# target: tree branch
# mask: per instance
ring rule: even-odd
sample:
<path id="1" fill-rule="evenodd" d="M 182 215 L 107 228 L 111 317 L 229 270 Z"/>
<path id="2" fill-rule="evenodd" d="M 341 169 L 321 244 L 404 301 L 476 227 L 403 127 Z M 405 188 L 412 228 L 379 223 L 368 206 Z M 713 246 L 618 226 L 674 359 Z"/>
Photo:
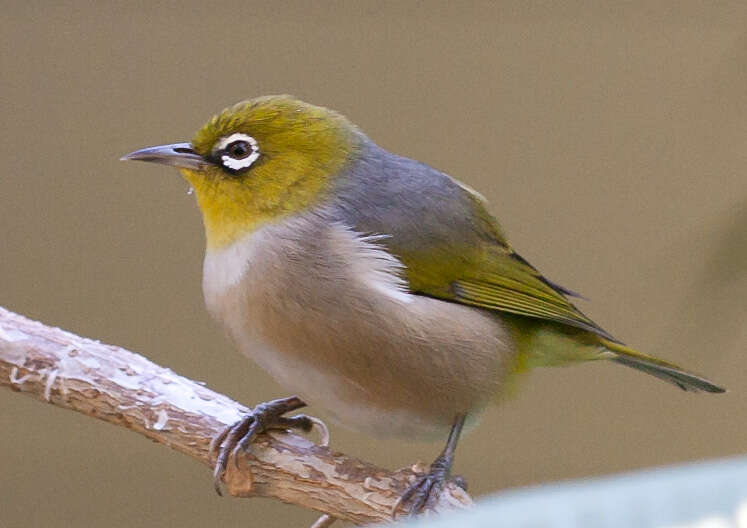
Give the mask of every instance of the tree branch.
<path id="1" fill-rule="evenodd" d="M 230 399 L 127 350 L 88 339 L 30 320 L 0 307 L 0 385 L 59 406 L 77 411 L 132 430 L 187 455 L 210 467 L 208 446 L 211 439 L 226 425 L 237 421 L 248 409 Z M 227 493 L 239 497 L 269 497 L 308 508 L 358 524 L 364 524 L 389 520 L 394 503 L 422 466 L 390 471 L 314 444 L 302 437 L 288 433 L 273 433 L 260 436 L 252 446 L 252 454 L 241 459 L 237 470 L 231 462 L 224 478 Z M 438 501 L 437 510 L 471 505 L 469 495 L 450 483 Z M 212 493 L 210 479 L 206 473 L 205 492 Z"/>

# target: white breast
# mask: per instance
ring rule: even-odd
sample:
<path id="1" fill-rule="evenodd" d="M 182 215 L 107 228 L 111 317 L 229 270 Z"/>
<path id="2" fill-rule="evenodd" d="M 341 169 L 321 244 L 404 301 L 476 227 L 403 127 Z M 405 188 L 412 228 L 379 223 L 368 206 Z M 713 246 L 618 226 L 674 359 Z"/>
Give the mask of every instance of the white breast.
<path id="1" fill-rule="evenodd" d="M 250 233 L 238 241 L 225 248 L 206 252 L 203 268 L 203 291 L 208 305 L 213 301 L 217 301 L 233 287 L 237 286 L 252 266 L 252 262 L 256 260 L 258 252 L 261 252 L 263 244 L 263 229 Z"/>
<path id="2" fill-rule="evenodd" d="M 262 280 L 261 274 L 270 269 L 293 263 L 282 263 L 282 258 L 290 252 L 295 252 L 293 246 L 298 243 L 298 234 L 307 230 L 305 219 L 295 219 L 280 225 L 267 226 L 250 233 L 228 247 L 206 253 L 203 268 L 203 290 L 206 302 L 210 311 L 220 311 L 220 306 L 211 306 L 223 298 L 225 294 L 245 280 Z M 348 274 L 368 287 L 398 303 L 411 303 L 414 297 L 407 291 L 406 283 L 401 276 L 402 266 L 398 259 L 376 244 L 383 236 L 362 236 L 336 223 L 327 230 L 328 242 L 336 254 L 345 256 L 344 265 L 350 269 Z"/>
<path id="3" fill-rule="evenodd" d="M 239 349 L 295 394 L 330 411 L 339 421 L 357 428 L 411 435 L 439 432 L 448 427 L 455 413 L 471 411 L 484 405 L 495 391 L 512 350 L 506 332 L 496 319 L 473 309 L 408 293 L 399 260 L 378 246 L 376 237 L 363 238 L 344 226 L 320 222 L 314 217 L 294 219 L 262 228 L 222 250 L 209 252 L 205 258 L 203 284 L 206 303 L 211 314 L 224 324 Z"/>

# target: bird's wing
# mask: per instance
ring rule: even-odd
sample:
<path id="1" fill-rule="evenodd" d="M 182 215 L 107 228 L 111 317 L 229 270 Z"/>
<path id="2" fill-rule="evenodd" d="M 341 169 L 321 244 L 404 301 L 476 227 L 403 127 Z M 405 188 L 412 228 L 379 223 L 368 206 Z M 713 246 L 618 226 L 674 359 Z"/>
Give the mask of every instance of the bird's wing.
<path id="1" fill-rule="evenodd" d="M 337 212 L 341 221 L 362 234 L 381 235 L 379 242 L 405 265 L 404 275 L 412 292 L 453 302 L 555 322 L 583 329 L 608 339 L 612 337 L 578 310 L 568 299 L 572 292 L 548 280 L 511 248 L 494 217 L 487 212 L 483 197 L 447 175 L 424 164 L 394 155 L 369 143 L 367 155 L 351 167 L 337 193 Z"/>
<path id="2" fill-rule="evenodd" d="M 474 194 L 469 200 L 472 206 L 470 221 L 471 232 L 465 233 L 464 243 L 435 247 L 430 251 L 411 252 L 393 247 L 405 266 L 405 275 L 413 292 L 463 304 L 560 323 L 588 331 L 614 341 L 611 336 L 573 305 L 567 297 L 578 295 L 549 280 L 511 248 L 502 233 L 497 222 L 486 210 L 480 197 Z"/>
<path id="3" fill-rule="evenodd" d="M 574 306 L 566 297 L 569 291 L 547 280 L 521 257 L 510 249 L 495 247 L 487 250 L 488 256 L 474 268 L 456 276 L 442 278 L 449 283 L 449 294 L 442 298 L 483 308 L 556 322 L 586 330 L 612 340 L 611 336 Z M 417 264 L 411 262 L 407 269 L 408 276 L 416 275 L 418 270 Z M 437 291 L 426 287 L 421 290 L 423 294 L 438 296 Z"/>

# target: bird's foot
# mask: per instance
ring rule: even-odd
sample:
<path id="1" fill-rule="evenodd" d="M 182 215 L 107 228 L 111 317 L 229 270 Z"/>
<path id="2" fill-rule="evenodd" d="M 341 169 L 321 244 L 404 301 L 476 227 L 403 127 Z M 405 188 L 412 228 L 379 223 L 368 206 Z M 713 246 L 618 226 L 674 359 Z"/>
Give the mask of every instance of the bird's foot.
<path id="1" fill-rule="evenodd" d="M 442 453 L 431 465 L 428 472 L 418 477 L 405 491 L 399 498 L 395 504 L 392 511 L 394 516 L 401 507 L 410 504 L 408 516 L 413 517 L 423 512 L 434 509 L 445 484 L 450 480 L 455 484 L 466 491 L 467 484 L 464 478 L 460 476 L 451 477 L 450 473 L 453 457 Z"/>
<path id="2" fill-rule="evenodd" d="M 282 415 L 307 405 L 296 396 L 262 403 L 253 408 L 251 412 L 235 423 L 226 427 L 212 440 L 209 449 L 210 457 L 215 459 L 213 476 L 215 489 L 218 495 L 222 495 L 221 486 L 221 481 L 230 459 L 233 459 L 234 463 L 238 468 L 238 457 L 241 452 L 249 452 L 251 443 L 257 435 L 272 430 L 283 430 L 294 429 L 309 433 L 316 425 L 321 430 L 323 446 L 328 443 L 329 435 L 326 426 L 318 419 L 304 415 L 298 415 L 287 417 Z"/>

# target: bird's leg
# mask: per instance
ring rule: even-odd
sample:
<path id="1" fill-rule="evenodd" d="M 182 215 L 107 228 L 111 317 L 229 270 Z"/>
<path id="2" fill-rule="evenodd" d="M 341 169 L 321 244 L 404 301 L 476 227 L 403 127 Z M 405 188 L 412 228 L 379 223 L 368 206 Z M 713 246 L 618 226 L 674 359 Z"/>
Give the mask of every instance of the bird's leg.
<path id="1" fill-rule="evenodd" d="M 241 451 L 248 451 L 251 443 L 257 435 L 270 430 L 278 430 L 296 429 L 307 433 L 316 425 L 322 430 L 322 443 L 326 445 L 328 438 L 328 432 L 325 425 L 320 420 L 304 415 L 296 415 L 288 418 L 282 415 L 306 406 L 304 402 L 296 396 L 260 403 L 253 410 L 236 423 L 228 426 L 212 439 L 209 449 L 210 458 L 215 457 L 214 476 L 214 483 L 217 494 L 222 495 L 220 483 L 228 462 L 232 457 L 238 468 L 238 456 Z"/>
<path id="2" fill-rule="evenodd" d="M 412 502 L 409 511 L 411 517 L 427 509 L 432 509 L 446 482 L 450 477 L 450 472 L 457 444 L 467 415 L 461 414 L 456 417 L 451 429 L 445 448 L 431 465 L 427 473 L 417 478 L 414 483 L 407 488 L 394 505 L 393 514 L 403 505 Z M 459 476 L 455 480 L 460 487 L 466 490 L 466 482 Z"/>

